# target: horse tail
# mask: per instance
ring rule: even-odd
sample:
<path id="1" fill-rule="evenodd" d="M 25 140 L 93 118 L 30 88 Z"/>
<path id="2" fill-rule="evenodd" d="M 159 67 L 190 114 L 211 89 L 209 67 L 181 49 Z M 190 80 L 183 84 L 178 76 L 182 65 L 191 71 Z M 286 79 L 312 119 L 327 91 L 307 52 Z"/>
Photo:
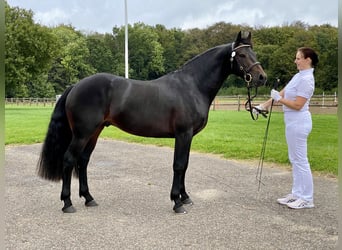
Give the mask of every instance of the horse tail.
<path id="1" fill-rule="evenodd" d="M 54 181 L 58 181 L 62 179 L 63 175 L 63 161 L 64 155 L 71 141 L 72 136 L 72 132 L 69 126 L 65 108 L 65 105 L 67 97 L 73 87 L 74 86 L 67 88 L 57 102 L 51 117 L 47 132 L 38 163 L 38 175 L 43 178 L 49 180 Z"/>

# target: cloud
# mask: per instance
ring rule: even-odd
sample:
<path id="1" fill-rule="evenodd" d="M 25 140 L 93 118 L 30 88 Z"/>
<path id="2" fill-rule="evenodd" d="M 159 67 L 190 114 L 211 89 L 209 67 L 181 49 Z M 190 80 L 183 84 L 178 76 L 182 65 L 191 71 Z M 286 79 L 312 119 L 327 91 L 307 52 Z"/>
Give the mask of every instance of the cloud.
<path id="1" fill-rule="evenodd" d="M 58 8 L 55 8 L 45 12 L 39 11 L 35 12 L 35 16 L 34 17 L 37 22 L 48 26 L 54 26 L 67 22 L 67 20 L 71 20 L 70 16 L 71 15 L 66 12 Z"/>
<path id="2" fill-rule="evenodd" d="M 183 21 L 179 24 L 180 28 L 184 29 L 197 28 L 204 28 L 210 25 L 218 22 L 223 21 L 226 19 L 226 13 L 231 11 L 234 5 L 231 1 L 230 3 L 225 3 L 220 5 L 216 8 L 208 9 L 205 11 L 201 13 L 196 13 L 195 15 L 191 14 L 185 15 L 184 21 Z"/>
<path id="3" fill-rule="evenodd" d="M 184 29 L 195 28 L 204 28 L 221 21 L 229 23 L 256 26 L 273 26 L 287 24 L 297 21 L 302 21 L 311 25 L 316 24 L 324 24 L 328 23 L 337 27 L 338 13 L 338 1 L 334 0 L 317 1 L 313 2 L 310 0 L 291 0 L 281 1 L 259 0 L 205 0 L 201 1 L 195 0 L 175 0 L 171 1 L 163 0 L 127 0 L 128 6 L 128 19 L 131 24 L 138 22 L 142 22 L 149 25 L 161 24 L 169 28 L 180 28 Z M 35 20 L 42 24 L 53 26 L 63 23 L 70 24 L 80 30 L 85 31 L 96 31 L 102 33 L 111 32 L 113 26 L 120 26 L 124 25 L 124 0 L 104 0 L 100 1 L 86 0 L 69 0 L 47 1 L 25 0 L 7 0 L 10 6 L 19 6 L 26 9 L 32 9 L 35 14 Z"/>

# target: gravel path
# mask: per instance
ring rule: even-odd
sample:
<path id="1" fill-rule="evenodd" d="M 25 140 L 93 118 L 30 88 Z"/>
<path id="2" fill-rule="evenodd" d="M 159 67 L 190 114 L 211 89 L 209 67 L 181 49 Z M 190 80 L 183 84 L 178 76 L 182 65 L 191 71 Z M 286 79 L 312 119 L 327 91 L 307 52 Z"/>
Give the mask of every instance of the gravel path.
<path id="1" fill-rule="evenodd" d="M 265 166 L 263 173 L 263 180 L 265 184 L 258 193 L 255 177 L 256 171 L 256 164 L 222 159 L 216 156 L 192 152 L 186 179 L 187 189 L 194 203 L 188 210 L 187 215 L 175 215 L 169 196 L 172 180 L 172 170 L 173 150 L 165 147 L 147 146 L 100 139 L 89 164 L 89 189 L 100 206 L 88 208 L 83 205 L 84 201 L 78 197 L 78 182 L 75 178 L 72 183 L 72 199 L 77 212 L 73 214 L 63 214 L 61 210 L 63 204 L 59 199 L 61 183 L 48 182 L 37 177 L 35 171 L 41 144 L 22 146 L 6 146 L 5 151 L 5 208 L 5 245 L 7 249 L 216 249 L 335 249 L 337 244 L 338 183 L 336 179 L 315 176 L 315 208 L 307 210 L 292 210 L 277 204 L 274 200 L 289 191 L 291 183 L 291 172 L 282 169 Z"/>

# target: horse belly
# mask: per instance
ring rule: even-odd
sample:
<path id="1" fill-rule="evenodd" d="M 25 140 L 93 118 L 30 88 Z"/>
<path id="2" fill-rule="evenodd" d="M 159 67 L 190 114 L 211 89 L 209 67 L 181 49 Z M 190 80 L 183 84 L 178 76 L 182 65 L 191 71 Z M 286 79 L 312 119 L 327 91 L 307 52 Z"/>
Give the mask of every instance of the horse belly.
<path id="1" fill-rule="evenodd" d="M 166 117 L 163 118 L 159 115 L 154 115 L 138 112 L 132 111 L 124 112 L 120 113 L 114 117 L 113 116 L 112 123 L 113 125 L 128 133 L 140 136 L 151 137 L 156 137 L 160 138 L 163 137 L 167 138 L 174 137 L 174 132 L 172 128 L 169 123 L 170 123 L 170 119 Z"/>

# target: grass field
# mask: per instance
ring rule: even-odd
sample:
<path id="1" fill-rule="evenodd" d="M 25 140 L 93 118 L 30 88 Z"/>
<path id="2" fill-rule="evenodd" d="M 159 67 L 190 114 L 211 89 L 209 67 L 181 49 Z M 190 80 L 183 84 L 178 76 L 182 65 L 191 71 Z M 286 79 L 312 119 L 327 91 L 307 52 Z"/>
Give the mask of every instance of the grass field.
<path id="1" fill-rule="evenodd" d="M 228 159 L 258 160 L 259 158 L 264 137 L 267 120 L 261 117 L 256 121 L 251 120 L 250 115 L 244 111 L 239 112 L 235 111 L 211 111 L 209 115 L 209 120 L 207 126 L 202 132 L 195 136 L 192 145 L 192 151 L 218 154 Z M 53 108 L 51 107 L 27 106 L 13 106 L 5 106 L 5 144 L 29 144 L 42 142 L 44 138 Z M 338 154 L 337 150 L 338 146 L 338 120 L 336 115 L 313 115 L 313 129 L 308 142 L 309 158 L 311 165 L 313 171 L 325 174 L 331 174 L 337 176 L 338 158 Z M 287 147 L 284 133 L 283 114 L 279 112 L 273 112 L 271 121 L 265 155 L 265 162 L 272 162 L 282 165 L 289 166 L 287 155 Z M 140 137 L 130 135 L 114 127 L 108 127 L 102 132 L 101 137 L 122 140 L 124 141 L 173 147 L 174 143 L 174 139 L 160 139 Z"/>

